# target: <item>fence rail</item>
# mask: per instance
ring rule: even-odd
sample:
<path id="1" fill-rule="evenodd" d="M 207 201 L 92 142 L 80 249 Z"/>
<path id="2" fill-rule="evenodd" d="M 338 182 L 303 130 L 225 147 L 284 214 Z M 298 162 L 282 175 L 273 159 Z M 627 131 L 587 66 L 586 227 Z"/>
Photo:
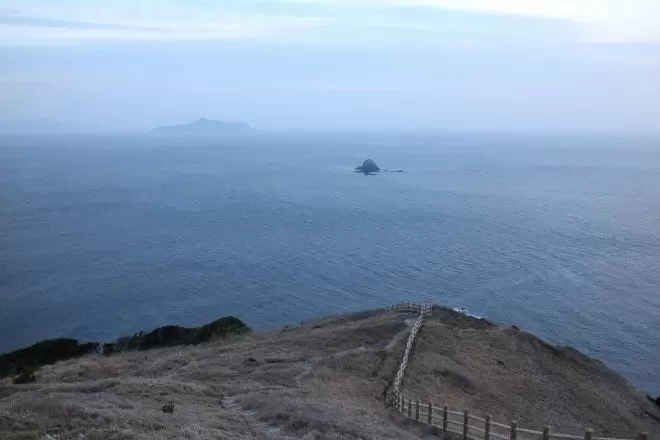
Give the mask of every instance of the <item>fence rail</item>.
<path id="1" fill-rule="evenodd" d="M 639 433 L 636 438 L 629 438 L 623 439 L 617 438 L 595 437 L 592 429 L 586 428 L 583 435 L 571 435 L 552 432 L 551 426 L 545 426 L 542 431 L 520 428 L 514 419 L 508 425 L 493 421 L 490 415 L 483 418 L 470 414 L 468 410 L 458 411 L 445 406 L 441 407 L 434 406 L 432 402 L 422 402 L 418 399 L 411 396 L 404 395 L 401 391 L 401 386 L 415 340 L 426 317 L 431 315 L 431 305 L 412 302 L 402 302 L 388 308 L 393 311 L 409 311 L 418 312 L 419 316 L 411 328 L 404 353 L 395 377 L 389 396 L 390 403 L 402 414 L 408 418 L 459 436 L 464 440 L 550 440 L 554 439 L 563 440 L 649 440 L 649 435 L 645 432 Z M 507 435 L 492 432 L 493 428 L 508 431 Z M 450 416 L 457 416 L 462 420 L 453 420 Z M 479 422 L 483 423 L 483 428 L 474 424 Z"/>
<path id="2" fill-rule="evenodd" d="M 431 314 L 431 307 L 420 303 L 408 302 L 402 302 L 391 307 L 391 310 L 396 311 L 414 311 L 419 313 L 419 316 L 410 331 L 403 357 L 396 374 L 392 389 L 392 395 L 399 395 L 401 383 L 406 370 L 409 358 L 415 338 L 423 323 L 424 318 Z"/>

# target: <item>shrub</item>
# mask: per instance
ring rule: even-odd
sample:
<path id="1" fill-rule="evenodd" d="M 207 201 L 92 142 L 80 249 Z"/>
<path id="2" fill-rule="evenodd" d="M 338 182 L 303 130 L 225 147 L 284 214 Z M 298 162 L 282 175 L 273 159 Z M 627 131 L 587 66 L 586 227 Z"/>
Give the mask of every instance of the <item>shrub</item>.
<path id="1" fill-rule="evenodd" d="M 13 378 L 13 384 L 22 384 L 33 383 L 37 381 L 37 376 L 34 370 L 28 368 L 23 370 L 22 370 L 20 374 Z"/>
<path id="2" fill-rule="evenodd" d="M 81 343 L 77 340 L 61 338 L 59 339 L 45 340 L 28 347 L 5 354 L 0 355 L 0 378 L 11 374 L 24 372 L 24 370 L 34 369 L 43 365 L 52 364 L 60 360 L 64 360 L 80 356 L 98 351 L 98 343 Z"/>

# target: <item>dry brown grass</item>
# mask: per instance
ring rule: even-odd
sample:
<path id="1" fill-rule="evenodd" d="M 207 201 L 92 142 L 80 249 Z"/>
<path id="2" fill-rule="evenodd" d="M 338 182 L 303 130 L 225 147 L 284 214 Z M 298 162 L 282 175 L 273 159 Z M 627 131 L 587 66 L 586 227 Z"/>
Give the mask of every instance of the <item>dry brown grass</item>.
<path id="1" fill-rule="evenodd" d="M 0 439 L 42 438 L 46 433 L 57 433 L 61 439 L 76 438 L 81 433 L 89 439 L 269 439 L 268 425 L 279 426 L 286 433 L 294 437 L 359 439 L 376 438 L 415 438 L 391 423 L 380 399 L 385 382 L 392 375 L 401 353 L 401 346 L 383 350 L 393 337 L 406 329 L 403 317 L 385 313 L 369 312 L 310 323 L 260 334 L 252 334 L 193 347 L 156 349 L 151 351 L 119 354 L 106 357 L 95 355 L 42 367 L 36 384 L 16 386 L 7 379 L 0 382 Z M 223 399 L 232 397 L 241 403 L 241 407 L 223 408 Z M 161 410 L 171 400 L 175 405 L 171 415 Z M 245 415 L 250 408 L 258 411 L 252 418 Z"/>
<path id="2" fill-rule="evenodd" d="M 416 344 L 403 385 L 403 392 L 417 396 L 424 401 L 432 400 L 438 406 L 446 405 L 460 410 L 467 409 L 482 417 L 488 414 L 501 423 L 516 419 L 521 427 L 540 430 L 547 424 L 558 432 L 580 435 L 586 427 L 593 428 L 596 435 L 624 438 L 634 438 L 638 432 L 645 431 L 656 435 L 660 434 L 660 425 L 648 416 L 645 411 L 660 414 L 647 399 L 601 363 L 570 348 L 557 348 L 528 333 L 508 327 L 498 326 L 459 314 L 449 309 L 435 308 L 433 316 L 426 320 Z"/>
<path id="3" fill-rule="evenodd" d="M 382 394 L 393 377 L 401 357 L 407 329 L 404 319 L 410 315 L 373 311 L 327 319 L 259 334 L 251 334 L 192 347 L 160 349 L 106 356 L 94 355 L 41 368 L 38 383 L 17 386 L 7 379 L 0 382 L 0 439 L 40 439 L 47 433 L 57 433 L 61 439 L 77 439 L 80 433 L 87 439 L 257 439 L 290 437 L 310 439 L 416 439 L 429 437 L 428 429 L 407 420 L 382 404 Z M 531 336 L 435 310 L 436 316 L 425 324 L 412 357 L 405 387 L 420 396 L 433 398 L 440 405 L 443 395 L 452 406 L 468 408 L 506 420 L 514 416 L 533 428 L 546 422 L 565 429 L 580 428 L 586 423 L 608 434 L 629 434 L 645 426 L 651 433 L 656 427 L 640 416 L 643 400 L 619 378 L 597 363 L 574 353 L 554 350 Z M 175 404 L 172 415 L 161 410 L 169 401 Z M 239 406 L 223 407 L 229 401 L 241 402 Z M 279 427 L 281 433 L 269 429 Z"/>

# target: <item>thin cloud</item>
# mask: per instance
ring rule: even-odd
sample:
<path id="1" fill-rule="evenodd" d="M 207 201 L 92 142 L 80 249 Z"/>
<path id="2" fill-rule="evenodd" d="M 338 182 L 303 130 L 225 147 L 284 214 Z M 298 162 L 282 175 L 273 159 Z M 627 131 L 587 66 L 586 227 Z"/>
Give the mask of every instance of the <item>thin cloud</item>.
<path id="1" fill-rule="evenodd" d="M 423 91 L 422 89 L 414 88 L 388 87 L 359 86 L 352 86 L 322 86 L 316 87 L 316 89 L 329 92 L 350 93 L 382 94 L 399 93 L 410 93 Z"/>
<path id="2" fill-rule="evenodd" d="M 99 0 L 93 4 L 81 1 L 55 2 L 21 2 L 0 0 L 0 45 L 51 44 L 102 41 L 221 41 L 226 40 L 265 41 L 311 45 L 381 46 L 415 44 L 419 47 L 467 41 L 480 42 L 484 44 L 505 40 L 513 44 L 539 42 L 613 43 L 618 42 L 660 42 L 660 29 L 656 26 L 660 12 L 660 3 L 655 0 L 355 0 L 311 0 L 303 1 L 281 0 L 246 2 L 186 2 L 182 1 L 156 2 L 141 0 Z"/>
<path id="3" fill-rule="evenodd" d="M 567 21 L 583 25 L 583 42 L 655 42 L 660 43 L 660 28 L 657 24 L 660 20 L 660 3 L 656 0 L 496 0 L 390 0 L 392 4 L 409 5 L 413 4 L 428 7 L 479 13 L 509 14 L 524 17 L 548 18 Z"/>
<path id="4" fill-rule="evenodd" d="M 197 23 L 177 21 L 158 22 L 141 25 L 87 22 L 39 18 L 29 18 L 0 20 L 0 45 L 6 46 L 53 45 L 108 41 L 106 42 L 187 41 L 277 41 L 298 38 L 311 29 L 325 25 L 323 20 L 294 17 L 279 17 L 272 19 L 261 16 L 222 19 Z"/>
<path id="5" fill-rule="evenodd" d="M 568 19 L 578 21 L 597 21 L 609 16 L 612 1 L 594 0 L 582 0 L 578 1 L 572 0 L 392 0 L 393 3 L 406 4 L 414 4 L 466 11 L 496 13 L 562 19 Z"/>
<path id="6" fill-rule="evenodd" d="M 0 25 L 16 25 L 40 27 L 91 30 L 132 30 L 162 32 L 167 32 L 167 29 L 153 27 L 139 26 L 135 26 L 123 24 L 107 23 L 100 23 L 80 21 L 62 20 L 49 18 L 21 16 L 4 15 L 0 17 Z"/>
<path id="7" fill-rule="evenodd" d="M 496 17 L 476 16 L 471 24 L 468 12 L 465 17 L 455 17 L 456 12 L 424 14 L 438 9 L 418 5 L 417 10 L 397 8 L 395 2 L 376 3 L 372 0 L 356 0 L 352 2 L 337 0 L 248 2 L 239 4 L 227 2 L 172 2 L 152 4 L 143 0 L 131 2 L 99 0 L 94 8 L 85 2 L 63 2 L 55 7 L 55 3 L 13 3 L 12 13 L 0 16 L 0 35 L 3 45 L 50 44 L 63 41 L 73 43 L 77 41 L 164 41 L 177 40 L 200 41 L 234 40 L 238 39 L 309 45 L 391 46 L 409 43 L 434 45 L 477 40 L 493 41 L 501 38 L 528 41 L 538 38 L 540 25 L 519 22 L 517 26 L 502 25 Z M 553 24 L 549 32 L 558 38 L 563 31 Z"/>

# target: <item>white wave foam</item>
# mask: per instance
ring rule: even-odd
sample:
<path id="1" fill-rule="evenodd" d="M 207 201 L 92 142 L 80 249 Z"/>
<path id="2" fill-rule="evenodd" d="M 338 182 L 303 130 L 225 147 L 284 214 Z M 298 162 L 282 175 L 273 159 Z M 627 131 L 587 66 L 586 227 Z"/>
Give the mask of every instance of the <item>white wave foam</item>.
<path id="1" fill-rule="evenodd" d="M 477 315 L 470 312 L 467 308 L 463 307 L 455 307 L 451 309 L 453 310 L 464 315 L 469 316 L 478 319 L 485 319 L 483 316 Z"/>

